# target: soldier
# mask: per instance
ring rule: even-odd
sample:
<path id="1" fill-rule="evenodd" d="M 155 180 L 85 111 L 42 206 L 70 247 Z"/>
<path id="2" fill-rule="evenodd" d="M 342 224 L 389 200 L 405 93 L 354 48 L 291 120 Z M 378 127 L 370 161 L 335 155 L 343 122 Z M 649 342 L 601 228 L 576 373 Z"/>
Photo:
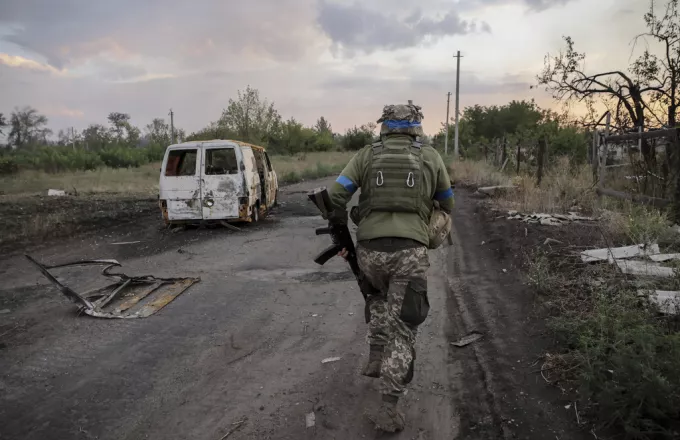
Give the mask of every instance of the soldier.
<path id="1" fill-rule="evenodd" d="M 367 340 L 370 346 L 368 362 L 362 371 L 363 375 L 380 379 L 382 402 L 378 414 L 371 418 L 378 429 L 388 432 L 402 431 L 405 423 L 404 414 L 397 409 L 398 399 L 406 393 L 406 385 L 412 380 L 415 356 L 415 343 L 417 327 L 424 322 L 429 310 L 427 291 L 428 248 L 436 248 L 450 232 L 450 213 L 454 205 L 453 193 L 448 173 L 441 157 L 435 149 L 418 141 L 423 134 L 421 108 L 410 101 L 408 105 L 389 105 L 384 107 L 383 116 L 376 122 L 381 123 L 381 140 L 362 149 L 351 159 L 331 188 L 330 195 L 334 211 L 331 215 L 331 222 L 347 223 L 347 204 L 357 189 L 362 188 L 358 206 L 358 219 L 353 212 L 352 220 L 358 225 L 356 250 L 359 266 L 376 292 L 368 296 L 367 305 L 370 314 Z M 344 249 L 339 255 L 346 257 Z"/>

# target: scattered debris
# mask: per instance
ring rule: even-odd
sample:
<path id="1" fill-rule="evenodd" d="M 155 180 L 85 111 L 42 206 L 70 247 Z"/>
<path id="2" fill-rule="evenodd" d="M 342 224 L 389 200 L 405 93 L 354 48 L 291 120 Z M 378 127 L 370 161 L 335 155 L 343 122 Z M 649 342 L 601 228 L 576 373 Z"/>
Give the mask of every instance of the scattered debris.
<path id="1" fill-rule="evenodd" d="M 647 296 L 651 302 L 657 305 L 662 313 L 672 315 L 677 315 L 680 311 L 680 291 L 644 290 L 639 290 L 637 295 L 643 296 Z"/>
<path id="2" fill-rule="evenodd" d="M 50 266 L 44 265 L 29 256 L 24 256 L 37 267 L 49 281 L 57 287 L 66 297 L 79 306 L 80 311 L 93 317 L 110 318 L 142 318 L 150 316 L 171 302 L 192 285 L 201 280 L 198 278 L 159 278 L 149 275 L 131 277 L 122 273 L 110 273 L 111 268 L 122 266 L 119 262 L 111 259 L 91 260 L 83 260 Z M 101 273 L 105 277 L 116 281 L 101 288 L 95 289 L 81 294 L 60 282 L 49 270 L 79 266 L 94 266 L 105 266 Z"/>
<path id="3" fill-rule="evenodd" d="M 221 436 L 220 440 L 224 440 L 226 439 L 232 434 L 241 428 L 247 421 L 247 417 L 244 417 L 244 418 L 236 422 L 232 423 L 230 430 L 222 437 Z"/>
<path id="4" fill-rule="evenodd" d="M 581 260 L 585 263 L 605 261 L 609 261 L 611 264 L 614 260 L 623 259 L 627 259 L 637 257 L 654 255 L 660 253 L 659 245 L 655 244 L 648 246 L 644 244 L 614 248 L 608 248 L 589 250 L 581 252 Z"/>
<path id="5" fill-rule="evenodd" d="M 66 192 L 64 190 L 48 189 L 47 194 L 47 196 L 66 196 Z"/>
<path id="6" fill-rule="evenodd" d="M 639 261 L 616 260 L 616 263 L 619 269 L 625 274 L 645 276 L 671 278 L 674 274 L 674 269 L 672 268 L 662 266 L 658 263 Z"/>
<path id="7" fill-rule="evenodd" d="M 532 224 L 539 224 L 547 226 L 561 226 L 570 222 L 592 222 L 598 220 L 595 218 L 582 216 L 575 212 L 570 212 L 567 214 L 548 214 L 544 213 L 524 214 L 519 213 L 516 211 L 512 210 L 508 211 L 508 215 L 507 219 L 512 220 L 517 220 Z"/>
<path id="8" fill-rule="evenodd" d="M 680 253 L 675 253 L 673 254 L 665 254 L 649 255 L 649 257 L 652 261 L 657 262 L 663 262 L 672 260 L 676 259 L 680 259 Z"/>
<path id="9" fill-rule="evenodd" d="M 128 242 L 123 242 L 111 243 L 111 245 L 121 245 L 136 244 L 142 242 L 140 241 L 132 241 Z"/>
<path id="10" fill-rule="evenodd" d="M 450 343 L 457 347 L 464 347 L 482 338 L 483 336 L 481 333 L 473 331 L 464 337 L 459 340 L 455 342 Z"/>
<path id="11" fill-rule="evenodd" d="M 0 310 L 0 314 L 7 314 L 11 312 L 11 310 L 9 309 L 2 309 L 4 310 Z"/>
<path id="12" fill-rule="evenodd" d="M 311 316 L 313 317 L 317 317 L 319 315 L 317 314 L 312 314 Z"/>
<path id="13" fill-rule="evenodd" d="M 306 428 L 310 428 L 315 426 L 315 413 L 313 412 L 306 414 L 305 418 L 306 424 Z"/>
<path id="14" fill-rule="evenodd" d="M 564 243 L 560 241 L 552 238 L 547 238 L 544 242 L 543 244 L 545 245 L 556 244 L 562 244 Z"/>
<path id="15" fill-rule="evenodd" d="M 477 189 L 477 193 L 481 195 L 490 196 L 494 196 L 506 192 L 510 190 L 515 190 L 517 187 L 511 185 L 507 186 L 499 186 L 481 187 Z"/>
<path id="16" fill-rule="evenodd" d="M 331 358 L 326 358 L 321 361 L 322 364 L 324 364 L 338 361 L 342 358 L 340 357 L 329 357 Z"/>
<path id="17" fill-rule="evenodd" d="M 507 269 L 502 269 L 503 273 L 507 273 L 508 272 Z"/>

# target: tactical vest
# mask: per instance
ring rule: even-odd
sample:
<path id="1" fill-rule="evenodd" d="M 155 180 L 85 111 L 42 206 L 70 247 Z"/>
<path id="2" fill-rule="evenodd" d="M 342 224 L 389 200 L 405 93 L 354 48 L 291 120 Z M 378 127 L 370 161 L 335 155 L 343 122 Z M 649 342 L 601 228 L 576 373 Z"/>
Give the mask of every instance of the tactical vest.
<path id="1" fill-rule="evenodd" d="M 423 177 L 423 162 L 422 147 L 420 143 L 413 141 L 410 146 L 388 142 L 378 141 L 371 146 L 372 150 L 371 162 L 366 168 L 363 180 L 359 203 L 359 214 L 361 218 L 366 218 L 372 211 L 416 213 L 427 223 L 429 220 L 433 205 L 432 201 L 428 196 Z"/>

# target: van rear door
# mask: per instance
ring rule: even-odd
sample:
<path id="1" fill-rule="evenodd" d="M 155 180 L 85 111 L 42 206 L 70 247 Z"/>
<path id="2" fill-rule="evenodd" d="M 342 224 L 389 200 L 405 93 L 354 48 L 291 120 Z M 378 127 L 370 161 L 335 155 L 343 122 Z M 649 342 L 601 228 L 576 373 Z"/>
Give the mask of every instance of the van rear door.
<path id="1" fill-rule="evenodd" d="M 233 145 L 209 146 L 204 145 L 204 157 L 202 171 L 202 215 L 204 220 L 235 219 L 239 218 L 239 199 L 243 192 L 243 176 L 241 168 L 241 151 Z"/>
<path id="2" fill-rule="evenodd" d="M 159 184 L 160 188 L 160 199 L 167 202 L 168 221 L 185 220 L 200 220 L 202 216 L 200 200 L 201 192 L 201 179 L 199 169 L 201 158 L 201 150 L 197 146 L 187 147 L 168 148 L 164 160 Z"/>

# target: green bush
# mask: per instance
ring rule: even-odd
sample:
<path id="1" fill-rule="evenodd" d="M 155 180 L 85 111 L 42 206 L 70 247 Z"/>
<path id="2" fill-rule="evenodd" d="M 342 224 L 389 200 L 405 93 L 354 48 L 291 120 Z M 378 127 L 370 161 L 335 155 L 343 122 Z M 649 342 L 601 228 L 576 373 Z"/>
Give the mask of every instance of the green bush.
<path id="1" fill-rule="evenodd" d="M 163 158 L 165 147 L 153 144 L 146 148 L 138 148 L 122 146 L 110 146 L 97 151 L 74 149 L 69 146 L 56 146 L 27 148 L 0 155 L 0 176 L 15 173 L 22 169 L 43 171 L 49 173 L 56 173 L 68 171 L 82 171 L 93 170 L 106 166 L 112 168 L 132 168 L 141 166 L 150 162 L 159 161 Z"/>
<path id="2" fill-rule="evenodd" d="M 0 175 L 8 175 L 17 173 L 19 170 L 19 165 L 13 157 L 2 155 L 0 158 Z"/>
<path id="3" fill-rule="evenodd" d="M 571 349 L 571 354 L 579 365 L 576 373 L 584 400 L 596 403 L 595 409 L 604 426 L 614 426 L 623 429 L 627 438 L 636 439 L 677 438 L 678 423 L 680 419 L 680 377 L 677 373 L 677 368 L 680 363 L 680 335 L 669 328 L 637 295 L 635 290 L 623 290 L 614 293 L 602 291 L 597 293 L 593 311 L 585 316 L 570 314 L 552 320 L 552 326 Z"/>

